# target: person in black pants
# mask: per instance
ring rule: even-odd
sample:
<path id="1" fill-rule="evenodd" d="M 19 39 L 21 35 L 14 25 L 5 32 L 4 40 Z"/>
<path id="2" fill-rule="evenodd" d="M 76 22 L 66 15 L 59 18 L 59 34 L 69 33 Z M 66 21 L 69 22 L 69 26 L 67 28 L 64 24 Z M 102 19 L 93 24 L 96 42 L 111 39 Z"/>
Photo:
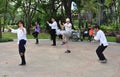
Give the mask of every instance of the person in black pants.
<path id="1" fill-rule="evenodd" d="M 19 41 L 19 53 L 21 57 L 22 62 L 21 63 L 20 65 L 26 65 L 25 56 L 26 47 L 25 49 L 26 40 L 23 39 Z"/>
<path id="2" fill-rule="evenodd" d="M 19 52 L 21 59 L 21 64 L 18 64 L 21 66 L 26 65 L 25 55 L 26 47 L 25 49 L 26 39 L 27 41 L 26 32 L 27 34 L 25 27 L 24 29 L 24 25 L 23 21 L 20 20 L 18 23 L 18 26 L 19 28 L 15 30 L 16 29 L 8 28 L 10 29 L 12 33 L 17 33 L 18 39 L 18 46 Z"/>
<path id="3" fill-rule="evenodd" d="M 97 55 L 99 58 L 99 60 L 103 60 L 103 61 L 107 59 L 105 57 L 103 53 L 103 52 L 107 47 L 108 46 L 104 46 L 103 44 L 99 46 L 96 51 Z"/>
<path id="4" fill-rule="evenodd" d="M 52 23 L 49 23 L 47 20 L 47 24 L 51 27 L 51 38 L 53 41 L 53 42 L 52 46 L 56 46 L 56 32 L 58 28 L 57 22 L 56 22 L 54 18 L 51 19 Z"/>
<path id="5" fill-rule="evenodd" d="M 39 22 L 35 22 L 35 26 L 36 24 L 34 32 L 32 34 L 33 36 L 36 40 L 36 44 L 39 44 L 38 35 L 40 32 L 40 27 L 38 23 Z"/>
<path id="6" fill-rule="evenodd" d="M 100 44 L 96 50 L 96 52 L 100 62 L 102 63 L 106 63 L 107 61 L 107 60 L 103 53 L 106 48 L 108 47 L 108 43 L 105 35 L 103 31 L 99 29 L 101 28 L 99 26 L 95 26 L 95 31 L 97 32 L 95 36 L 94 34 L 94 39 L 96 40 L 100 40 Z"/>

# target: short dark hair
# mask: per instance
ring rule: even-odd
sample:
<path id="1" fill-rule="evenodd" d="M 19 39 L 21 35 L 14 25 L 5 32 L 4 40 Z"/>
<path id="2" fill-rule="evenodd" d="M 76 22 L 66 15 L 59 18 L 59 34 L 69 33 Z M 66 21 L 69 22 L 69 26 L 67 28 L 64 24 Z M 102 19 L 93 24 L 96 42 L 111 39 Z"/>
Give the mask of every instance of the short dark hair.
<path id="1" fill-rule="evenodd" d="M 20 23 L 22 23 L 24 27 L 24 22 L 21 20 L 20 19 L 17 23 L 17 25 Z"/>
<path id="2" fill-rule="evenodd" d="M 93 27 L 96 29 L 100 29 L 100 26 L 96 25 Z"/>

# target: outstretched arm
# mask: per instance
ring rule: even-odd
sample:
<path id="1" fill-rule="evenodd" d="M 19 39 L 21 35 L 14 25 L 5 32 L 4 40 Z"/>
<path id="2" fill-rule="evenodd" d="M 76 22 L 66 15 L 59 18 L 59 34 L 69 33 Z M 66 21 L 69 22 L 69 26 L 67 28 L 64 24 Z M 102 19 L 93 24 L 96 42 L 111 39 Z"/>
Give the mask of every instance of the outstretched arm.
<path id="1" fill-rule="evenodd" d="M 9 26 L 7 28 L 11 31 L 9 32 L 16 33 L 17 33 L 17 30 L 13 29 Z"/>
<path id="2" fill-rule="evenodd" d="M 64 26 L 62 25 L 60 20 L 59 19 L 59 24 L 62 30 L 64 30 Z"/>

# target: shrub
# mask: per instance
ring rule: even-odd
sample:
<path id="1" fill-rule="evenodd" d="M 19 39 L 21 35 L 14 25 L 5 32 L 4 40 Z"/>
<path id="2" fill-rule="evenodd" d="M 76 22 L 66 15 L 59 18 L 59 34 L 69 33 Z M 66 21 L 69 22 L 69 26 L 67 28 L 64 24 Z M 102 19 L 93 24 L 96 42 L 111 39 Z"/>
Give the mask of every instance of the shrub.
<path id="1" fill-rule="evenodd" d="M 100 28 L 105 31 L 114 31 L 115 29 L 115 27 L 113 26 L 108 26 L 102 25 Z"/>
<path id="2" fill-rule="evenodd" d="M 7 38 L 0 38 L 0 42 L 8 42 L 13 41 L 13 39 Z"/>

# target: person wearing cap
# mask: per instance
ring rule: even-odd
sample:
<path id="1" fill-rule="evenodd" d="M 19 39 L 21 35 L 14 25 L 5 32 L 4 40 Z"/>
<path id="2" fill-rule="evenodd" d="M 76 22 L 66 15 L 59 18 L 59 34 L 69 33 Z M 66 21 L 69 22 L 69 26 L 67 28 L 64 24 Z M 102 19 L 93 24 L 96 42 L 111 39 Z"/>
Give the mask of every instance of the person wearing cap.
<path id="1" fill-rule="evenodd" d="M 53 42 L 52 46 L 56 46 L 56 32 L 58 28 L 57 22 L 56 22 L 54 18 L 51 18 L 52 23 L 49 23 L 47 20 L 47 24 L 51 27 L 51 37 L 53 41 Z"/>
<path id="2" fill-rule="evenodd" d="M 27 39 L 26 35 L 27 31 L 26 33 L 26 27 L 25 29 L 23 21 L 19 20 L 21 21 L 18 21 L 18 27 L 20 28 L 16 29 L 8 28 L 10 29 L 12 33 L 17 33 L 18 40 L 18 44 L 19 52 L 21 59 L 21 64 L 18 64 L 21 66 L 26 65 L 25 54 L 26 48 L 25 47 Z"/>
<path id="3" fill-rule="evenodd" d="M 62 36 L 63 40 L 62 46 L 64 44 L 65 44 L 67 49 L 68 50 L 64 52 L 67 53 L 71 53 L 71 50 L 70 52 L 68 42 L 70 37 L 72 33 L 72 24 L 70 23 L 70 19 L 68 18 L 66 18 L 66 23 L 62 25 L 60 20 L 59 23 L 61 27 L 63 30 L 64 31 L 61 31 Z"/>
<path id="4" fill-rule="evenodd" d="M 102 63 L 106 63 L 107 61 L 107 60 L 103 53 L 106 48 L 108 47 L 108 43 L 105 35 L 103 31 L 99 29 L 101 28 L 100 27 L 96 25 L 95 26 L 94 28 L 97 33 L 96 34 L 95 36 L 94 34 L 94 39 L 96 40 L 100 40 L 100 44 L 96 50 L 96 52 L 100 62 Z"/>

